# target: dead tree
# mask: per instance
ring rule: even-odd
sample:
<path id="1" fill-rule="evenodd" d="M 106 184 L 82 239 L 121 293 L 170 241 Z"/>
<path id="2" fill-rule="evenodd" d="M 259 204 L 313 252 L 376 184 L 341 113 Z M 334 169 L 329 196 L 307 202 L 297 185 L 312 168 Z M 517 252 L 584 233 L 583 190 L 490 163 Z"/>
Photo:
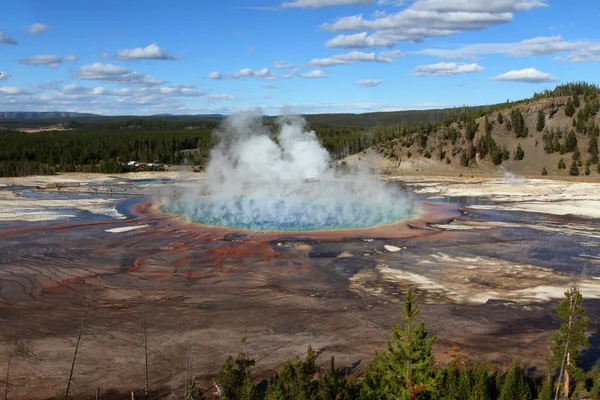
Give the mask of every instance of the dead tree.
<path id="1" fill-rule="evenodd" d="M 75 348 L 72 363 L 68 380 L 67 387 L 65 393 L 65 400 L 68 400 L 68 396 L 72 380 L 73 373 L 75 368 L 77 355 L 86 319 L 88 311 L 91 301 L 91 295 L 90 295 L 86 304 L 85 310 L 82 319 Z"/>
<path id="2" fill-rule="evenodd" d="M 5 387 L 4 400 L 8 400 L 8 396 L 9 380 L 10 363 L 11 357 L 10 350 L 9 352 L 7 362 L 6 374 Z"/>

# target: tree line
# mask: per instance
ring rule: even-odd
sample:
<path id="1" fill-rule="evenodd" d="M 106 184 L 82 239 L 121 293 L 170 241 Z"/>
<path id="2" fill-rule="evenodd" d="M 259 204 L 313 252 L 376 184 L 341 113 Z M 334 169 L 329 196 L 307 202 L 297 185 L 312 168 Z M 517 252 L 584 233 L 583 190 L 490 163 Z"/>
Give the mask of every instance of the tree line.
<path id="1" fill-rule="evenodd" d="M 315 351 L 309 346 L 304 358 L 297 357 L 281 366 L 277 374 L 259 389 L 251 377 L 251 368 L 255 363 L 245 352 L 227 358 L 220 370 L 214 388 L 219 398 L 226 400 L 355 400 L 426 400 L 548 400 L 561 398 L 600 398 L 600 372 L 586 372 L 578 366 L 578 359 L 582 351 L 590 346 L 586 333 L 589 319 L 582 305 L 582 295 L 576 286 L 565 292 L 565 297 L 557 307 L 557 315 L 563 324 L 551 337 L 542 378 L 537 378 L 526 373 L 520 361 L 514 361 L 507 370 L 497 369 L 484 362 L 471 363 L 456 347 L 452 352 L 451 362 L 446 365 L 436 364 L 432 349 L 437 337 L 429 335 L 423 323 L 416 322 L 420 311 L 412 291 L 408 291 L 404 305 L 399 307 L 402 319 L 401 324 L 393 323 L 392 337 L 383 351 L 376 353 L 360 380 L 353 372 L 353 366 L 337 367 L 334 357 L 319 378 L 314 379 L 318 370 Z M 205 395 L 197 386 L 193 378 L 189 378 L 185 386 L 185 398 L 195 400 L 204 399 Z"/>

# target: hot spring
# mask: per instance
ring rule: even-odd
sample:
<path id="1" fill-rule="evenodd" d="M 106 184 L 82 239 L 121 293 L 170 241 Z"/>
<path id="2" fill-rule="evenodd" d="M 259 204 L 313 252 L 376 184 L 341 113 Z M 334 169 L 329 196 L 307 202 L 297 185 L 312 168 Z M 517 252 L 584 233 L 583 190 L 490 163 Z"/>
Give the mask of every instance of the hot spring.
<path id="1" fill-rule="evenodd" d="M 316 132 L 306 129 L 306 122 L 298 116 L 286 116 L 267 120 L 258 113 L 252 112 L 230 116 L 215 133 L 218 144 L 212 149 L 202 188 L 189 187 L 175 197 L 166 197 L 160 200 L 160 210 L 167 213 L 178 214 L 187 220 L 205 225 L 257 231 L 306 231 L 365 228 L 386 225 L 413 217 L 416 213 L 415 207 L 398 187 L 389 187 L 368 169 L 356 163 L 342 173 L 320 142 Z"/>
<path id="2" fill-rule="evenodd" d="M 413 217 L 416 213 L 415 207 L 407 202 L 401 197 L 382 196 L 374 192 L 372 197 L 347 195 L 360 192 L 351 190 L 353 183 L 331 181 L 322 183 L 305 183 L 310 187 L 300 193 L 285 196 L 261 194 L 238 195 L 232 196 L 227 194 L 207 196 L 199 196 L 193 199 L 164 202 L 160 208 L 162 212 L 178 214 L 188 221 L 206 225 L 258 231 L 307 231 L 366 228 L 390 224 Z"/>

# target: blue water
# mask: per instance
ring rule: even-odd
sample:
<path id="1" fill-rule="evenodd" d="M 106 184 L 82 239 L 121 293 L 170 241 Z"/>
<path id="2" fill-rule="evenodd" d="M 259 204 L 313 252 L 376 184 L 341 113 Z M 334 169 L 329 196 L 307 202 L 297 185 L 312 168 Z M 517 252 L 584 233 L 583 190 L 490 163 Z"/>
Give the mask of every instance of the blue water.
<path id="1" fill-rule="evenodd" d="M 193 204 L 176 202 L 161 206 L 161 212 L 179 214 L 190 221 L 211 226 L 220 226 L 247 230 L 262 231 L 306 231 L 361 228 L 385 225 L 412 217 L 416 210 L 405 202 L 398 204 L 375 202 L 349 202 L 341 204 L 320 199 L 316 200 L 308 200 L 300 198 L 284 199 L 235 197 L 227 198 L 197 198 Z"/>

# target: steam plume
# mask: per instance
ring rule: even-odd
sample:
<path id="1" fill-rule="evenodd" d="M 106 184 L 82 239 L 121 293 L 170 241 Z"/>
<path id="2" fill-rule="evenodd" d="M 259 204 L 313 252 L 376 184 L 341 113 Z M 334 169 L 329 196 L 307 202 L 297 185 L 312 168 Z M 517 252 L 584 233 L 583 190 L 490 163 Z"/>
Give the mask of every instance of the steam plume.
<path id="1" fill-rule="evenodd" d="M 352 228 L 380 225 L 406 218 L 413 213 L 412 205 L 398 189 L 386 187 L 384 183 L 362 168 L 351 175 L 338 176 L 327 151 L 320 144 L 314 131 L 306 131 L 306 122 L 299 116 L 287 115 L 276 119 L 275 132 L 265 125 L 259 112 L 255 111 L 232 116 L 225 121 L 217 132 L 219 143 L 211 152 L 211 157 L 206 172 L 206 186 L 203 191 L 186 192 L 177 202 L 163 202 L 163 210 L 183 215 L 187 219 L 205 224 L 256 230 L 304 230 Z"/>

